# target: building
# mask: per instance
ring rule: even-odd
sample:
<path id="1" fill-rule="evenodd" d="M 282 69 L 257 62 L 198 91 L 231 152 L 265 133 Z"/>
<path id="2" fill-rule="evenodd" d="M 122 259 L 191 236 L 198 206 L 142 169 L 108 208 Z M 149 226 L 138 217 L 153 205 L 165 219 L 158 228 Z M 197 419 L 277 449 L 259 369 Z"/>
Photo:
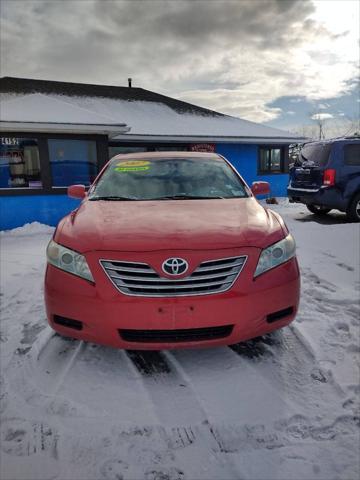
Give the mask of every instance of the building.
<path id="1" fill-rule="evenodd" d="M 0 229 L 9 229 L 34 221 L 55 225 L 60 218 L 78 205 L 79 201 L 66 197 L 67 185 L 78 183 L 89 185 L 109 158 L 119 153 L 164 150 L 209 150 L 222 154 L 236 167 L 248 183 L 258 180 L 270 181 L 272 196 L 286 196 L 289 145 L 303 140 L 287 132 L 206 109 L 140 88 L 108 86 L 3 77 L 0 81 L 0 214 Z"/>

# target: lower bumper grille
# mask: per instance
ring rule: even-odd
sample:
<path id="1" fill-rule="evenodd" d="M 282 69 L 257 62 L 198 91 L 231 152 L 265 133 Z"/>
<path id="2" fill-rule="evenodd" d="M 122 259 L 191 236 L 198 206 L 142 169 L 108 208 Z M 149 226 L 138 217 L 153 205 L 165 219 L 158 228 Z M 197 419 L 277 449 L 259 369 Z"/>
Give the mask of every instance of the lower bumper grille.
<path id="1" fill-rule="evenodd" d="M 82 330 L 83 326 L 82 322 L 64 317 L 56 315 L 54 315 L 53 319 L 54 323 L 65 327 L 70 328 L 77 330 Z"/>
<path id="2" fill-rule="evenodd" d="M 233 325 L 224 325 L 226 326 L 189 329 L 167 330 L 135 330 L 123 329 L 119 330 L 120 337 L 125 341 L 129 342 L 148 343 L 169 343 L 198 341 L 213 340 L 227 337 L 232 333 Z"/>
<path id="3" fill-rule="evenodd" d="M 267 321 L 268 323 L 272 323 L 282 319 L 288 316 L 293 314 L 294 310 L 294 308 L 292 307 L 288 307 L 288 308 L 272 313 L 268 315 L 267 316 Z"/>

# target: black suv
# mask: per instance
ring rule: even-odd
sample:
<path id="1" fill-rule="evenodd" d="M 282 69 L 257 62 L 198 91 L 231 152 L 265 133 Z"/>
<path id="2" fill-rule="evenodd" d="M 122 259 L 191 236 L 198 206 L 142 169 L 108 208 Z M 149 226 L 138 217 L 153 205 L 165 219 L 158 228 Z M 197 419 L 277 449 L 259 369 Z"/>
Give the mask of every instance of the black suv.
<path id="1" fill-rule="evenodd" d="M 360 221 L 360 136 L 355 136 L 308 143 L 303 146 L 297 159 L 290 169 L 290 179 L 287 191 L 290 202 L 299 202 L 305 204 L 312 213 L 319 215 L 327 214 L 332 209 L 337 209 L 346 212 L 351 221 Z"/>

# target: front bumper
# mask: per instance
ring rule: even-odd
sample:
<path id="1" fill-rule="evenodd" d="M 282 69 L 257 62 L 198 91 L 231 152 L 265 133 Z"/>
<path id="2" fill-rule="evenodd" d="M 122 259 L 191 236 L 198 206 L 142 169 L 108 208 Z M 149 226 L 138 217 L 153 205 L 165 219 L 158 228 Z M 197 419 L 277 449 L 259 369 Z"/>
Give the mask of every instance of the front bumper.
<path id="1" fill-rule="evenodd" d="M 45 280 L 45 300 L 48 320 L 51 327 L 61 334 L 88 341 L 125 349 L 148 349 L 152 350 L 223 345 L 232 344 L 262 335 L 289 324 L 294 318 L 298 308 L 300 285 L 299 270 L 296 257 L 254 279 L 253 276 L 260 253 L 256 247 L 229 251 L 203 252 L 176 252 L 177 256 L 190 259 L 190 263 L 198 264 L 202 261 L 247 254 L 248 259 L 241 273 L 230 290 L 225 292 L 206 295 L 175 297 L 140 297 L 125 295 L 118 291 L 110 281 L 100 265 L 99 259 L 104 257 L 122 260 L 141 260 L 153 265 L 159 260 L 171 256 L 175 252 L 152 252 L 140 254 L 113 252 L 92 252 L 85 255 L 95 280 L 96 285 L 48 265 Z M 220 338 L 200 339 L 196 335 L 190 339 L 169 341 L 172 337 L 166 333 L 198 329 L 209 329 L 213 327 L 223 327 L 224 336 Z M 124 331 L 135 333 L 140 330 L 151 332 L 157 331 L 166 332 L 161 341 L 136 341 L 136 335 L 125 335 Z M 81 323 L 81 331 L 56 322 L 58 317 L 74 320 Z M 285 310 L 286 315 L 269 323 L 268 315 Z M 233 326 L 230 331 L 226 330 L 226 326 Z"/>

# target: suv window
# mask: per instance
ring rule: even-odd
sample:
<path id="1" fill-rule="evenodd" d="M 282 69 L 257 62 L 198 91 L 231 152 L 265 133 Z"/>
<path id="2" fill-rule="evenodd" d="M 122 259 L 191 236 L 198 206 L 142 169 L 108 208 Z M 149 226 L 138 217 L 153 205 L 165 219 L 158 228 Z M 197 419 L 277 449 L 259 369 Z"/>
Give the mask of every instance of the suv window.
<path id="1" fill-rule="evenodd" d="M 326 143 L 328 144 L 308 144 L 303 147 L 300 153 L 300 161 L 306 161 L 314 163 L 314 165 L 319 166 L 325 166 L 328 161 L 331 149 L 332 144 Z"/>
<path id="2" fill-rule="evenodd" d="M 360 166 L 360 144 L 349 144 L 344 146 L 344 161 L 345 165 L 358 166 Z"/>

